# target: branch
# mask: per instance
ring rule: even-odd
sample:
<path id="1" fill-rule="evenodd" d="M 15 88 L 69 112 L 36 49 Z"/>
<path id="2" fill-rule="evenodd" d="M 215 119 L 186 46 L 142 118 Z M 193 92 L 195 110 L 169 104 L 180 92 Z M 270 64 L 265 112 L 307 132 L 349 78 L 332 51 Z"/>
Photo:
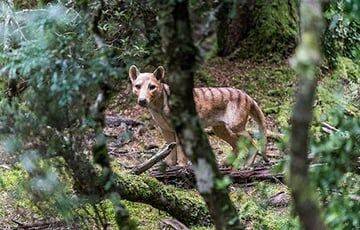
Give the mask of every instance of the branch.
<path id="1" fill-rule="evenodd" d="M 157 153 L 152 157 L 143 163 L 139 165 L 132 169 L 132 173 L 136 175 L 140 175 L 141 174 L 150 168 L 155 164 L 163 159 L 169 155 L 176 145 L 175 141 L 165 146 L 162 150 Z"/>

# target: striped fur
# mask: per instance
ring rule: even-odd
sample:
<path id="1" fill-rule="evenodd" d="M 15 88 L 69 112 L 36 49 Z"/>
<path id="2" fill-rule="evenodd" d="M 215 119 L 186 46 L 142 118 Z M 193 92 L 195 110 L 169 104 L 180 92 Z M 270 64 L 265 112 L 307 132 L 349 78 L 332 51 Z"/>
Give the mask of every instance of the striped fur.
<path id="1" fill-rule="evenodd" d="M 212 127 L 216 135 L 231 145 L 235 153 L 238 153 L 237 141 L 240 137 L 244 137 L 252 141 L 250 135 L 244 130 L 249 117 L 251 117 L 257 122 L 265 140 L 265 145 L 262 157 L 267 161 L 266 152 L 266 137 L 265 118 L 260 108 L 254 100 L 243 91 L 233 88 L 224 87 L 218 88 L 207 87 L 205 88 L 195 88 L 193 92 L 196 109 L 201 121 L 202 127 Z M 140 73 L 134 65 L 129 70 L 129 74 L 133 87 L 133 92 L 137 95 L 139 104 L 147 107 L 161 130 L 167 143 L 178 141 L 175 133 L 170 122 L 170 109 L 168 103 L 170 92 L 169 86 L 161 82 L 164 76 L 164 69 L 160 67 L 152 73 Z M 187 164 L 187 159 L 179 145 L 165 160 L 168 165 L 174 165 L 176 164 L 183 165 Z"/>

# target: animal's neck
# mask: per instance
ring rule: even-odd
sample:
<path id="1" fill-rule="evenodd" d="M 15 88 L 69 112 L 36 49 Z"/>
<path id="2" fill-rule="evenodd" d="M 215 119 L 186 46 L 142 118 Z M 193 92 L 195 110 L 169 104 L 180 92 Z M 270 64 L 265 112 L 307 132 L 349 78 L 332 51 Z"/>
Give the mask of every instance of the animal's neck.
<path id="1" fill-rule="evenodd" d="M 154 112 L 162 114 L 166 114 L 165 115 L 169 113 L 169 103 L 168 105 L 169 96 L 170 92 L 169 87 L 167 84 L 162 84 L 162 94 L 155 100 L 154 100 L 152 104 L 152 105 L 148 108 Z"/>

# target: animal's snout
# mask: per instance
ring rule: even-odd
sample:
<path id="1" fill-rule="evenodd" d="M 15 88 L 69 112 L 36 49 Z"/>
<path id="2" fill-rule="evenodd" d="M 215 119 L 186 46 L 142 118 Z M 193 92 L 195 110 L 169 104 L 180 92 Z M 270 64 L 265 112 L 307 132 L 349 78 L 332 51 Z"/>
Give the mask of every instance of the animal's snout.
<path id="1" fill-rule="evenodd" d="M 147 100 L 144 98 L 142 98 L 138 100 L 138 104 L 143 107 L 146 107 L 147 105 Z"/>

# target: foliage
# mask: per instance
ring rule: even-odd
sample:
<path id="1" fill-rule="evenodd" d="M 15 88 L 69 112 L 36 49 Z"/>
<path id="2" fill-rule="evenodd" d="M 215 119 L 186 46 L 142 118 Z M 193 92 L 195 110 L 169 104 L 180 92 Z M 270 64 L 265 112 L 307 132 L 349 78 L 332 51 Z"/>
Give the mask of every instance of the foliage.
<path id="1" fill-rule="evenodd" d="M 91 108 L 103 84 L 116 85 L 124 83 L 121 77 L 126 75 L 128 65 L 136 63 L 146 70 L 165 62 L 166 58 L 160 46 L 160 36 L 158 28 L 164 22 L 159 19 L 159 1 L 107 0 L 99 26 L 106 43 L 105 49 L 98 49 L 88 26 L 89 18 L 98 1 L 58 1 L 64 4 L 51 4 L 46 0 L 33 1 L 15 0 L 13 6 L 2 2 L 0 20 L 0 140 L 6 154 L 0 148 L 0 157 L 5 156 L 14 167 L 8 171 L 0 169 L 0 202 L 7 202 L 6 192 L 15 198 L 14 207 L 22 207 L 46 218 L 60 218 L 69 222 L 78 222 L 82 228 L 91 225 L 101 226 L 99 212 L 115 226 L 115 211 L 109 199 L 96 204 L 96 198 L 76 195 L 71 175 L 60 155 L 66 152 L 91 159 L 89 146 L 93 143 L 96 123 L 91 113 Z M 354 164 L 359 156 L 359 57 L 359 13 L 357 0 L 330 1 L 325 13 L 328 24 L 324 41 L 324 52 L 334 71 L 321 76 L 315 108 L 315 121 L 312 128 L 312 152 L 320 163 L 311 169 L 312 182 L 317 188 L 321 199 L 326 223 L 333 229 L 346 229 L 359 228 L 358 212 L 359 174 Z M 289 114 L 291 110 L 294 81 L 294 72 L 283 62 L 278 65 L 264 63 L 237 62 L 245 71 L 227 76 L 211 76 L 212 68 L 222 67 L 217 72 L 226 73 L 232 66 L 218 59 L 213 59 L 197 73 L 196 79 L 200 84 L 216 86 L 220 82 L 243 89 L 260 102 L 265 113 L 275 118 L 282 128 L 288 126 Z M 246 58 L 264 59 L 279 60 L 294 46 L 298 30 L 296 10 L 296 1 L 257 1 L 254 13 L 255 26 L 242 44 L 250 49 L 239 49 L 235 55 Z M 291 217 L 289 210 L 268 207 L 265 200 L 279 190 L 275 185 L 262 183 L 254 188 L 255 192 L 246 191 L 242 188 L 236 188 L 237 194 L 232 196 L 240 204 L 241 218 L 251 226 L 262 229 L 299 228 L 298 220 Z M 191 17 L 195 40 L 202 56 L 209 56 L 214 47 L 214 25 L 216 5 L 208 1 L 191 1 Z M 167 215 L 150 207 L 129 202 L 124 203 L 136 221 L 155 229 L 159 220 Z M 323 133 L 320 123 L 326 121 L 339 130 L 329 135 Z M 219 187 L 228 186 L 229 180 L 217 181 Z M 89 12 L 83 11 L 82 5 L 89 2 Z M 14 94 L 8 93 L 14 81 L 16 85 Z M 330 108 L 339 108 L 337 112 L 329 114 Z M 7 214 L 0 208 L 0 218 Z M 241 165 L 238 158 L 233 164 Z M 286 214 L 279 218 L 279 213 Z M 197 196 L 197 203 L 201 202 Z"/>
<path id="2" fill-rule="evenodd" d="M 74 196 L 72 189 L 65 185 L 70 181 L 69 172 L 64 166 L 64 161 L 55 157 L 71 151 L 71 155 L 81 154 L 88 156 L 89 150 L 86 143 L 96 127 L 96 122 L 91 112 L 91 106 L 94 102 L 102 85 L 116 78 L 118 70 L 112 65 L 111 52 L 107 49 L 97 49 L 92 35 L 88 30 L 88 26 L 84 14 L 62 5 L 51 5 L 47 8 L 25 12 L 13 12 L 12 8 L 3 7 L 11 17 L 11 23 L 4 24 L 5 29 L 10 32 L 4 34 L 5 40 L 0 56 L 2 82 L 8 82 L 25 83 L 25 88 L 16 97 L 2 98 L 0 105 L 0 123 L 6 127 L 1 134 L 2 144 L 6 152 L 15 156 L 22 164 L 28 174 L 25 188 L 33 198 L 37 197 L 43 214 L 57 214 L 68 220 L 82 216 L 76 214 L 76 210 L 91 201 L 83 197 Z M 96 205 L 90 206 L 96 210 Z"/>
<path id="3" fill-rule="evenodd" d="M 311 173 L 312 182 L 319 188 L 319 196 L 323 203 L 325 220 L 331 229 L 355 229 L 360 227 L 358 213 L 360 206 L 358 195 L 360 191 L 360 175 L 356 164 L 360 155 L 360 121 L 359 117 L 353 117 L 345 115 L 343 110 L 339 109 L 334 111 L 326 117 L 331 125 L 337 128 L 337 131 L 330 134 L 324 134 L 319 139 L 313 139 L 311 151 L 321 162 L 312 168 Z"/>
<path id="4" fill-rule="evenodd" d="M 125 60 L 130 63 L 140 63 L 144 66 L 152 68 L 156 67 L 165 60 L 164 59 L 160 46 L 160 37 L 156 18 L 158 11 L 158 5 L 150 1 L 134 1 L 130 0 L 122 1 L 109 0 L 105 6 L 103 14 L 103 18 L 100 23 L 100 27 L 108 44 L 120 55 L 117 61 L 123 65 L 125 64 L 123 60 Z"/>
<path id="5" fill-rule="evenodd" d="M 358 61 L 360 57 L 360 23 L 358 15 L 359 9 L 358 11 L 359 4 L 355 1 L 348 1 L 343 0 L 339 1 L 331 1 L 325 13 L 325 17 L 328 25 L 325 32 L 324 41 L 324 52 L 325 56 L 329 63 L 332 68 L 338 63 L 337 57 L 341 56 L 349 58 L 355 61 Z"/>

